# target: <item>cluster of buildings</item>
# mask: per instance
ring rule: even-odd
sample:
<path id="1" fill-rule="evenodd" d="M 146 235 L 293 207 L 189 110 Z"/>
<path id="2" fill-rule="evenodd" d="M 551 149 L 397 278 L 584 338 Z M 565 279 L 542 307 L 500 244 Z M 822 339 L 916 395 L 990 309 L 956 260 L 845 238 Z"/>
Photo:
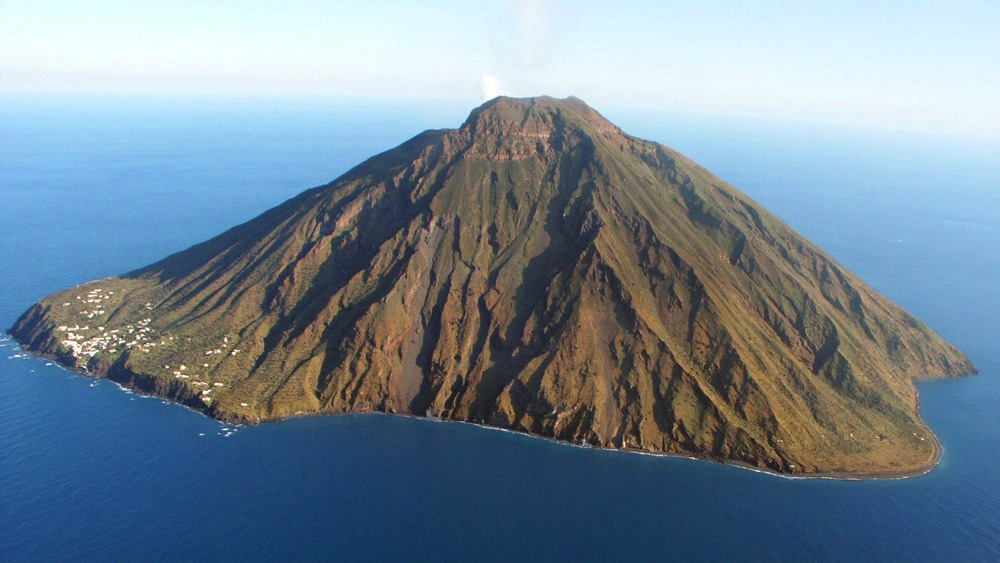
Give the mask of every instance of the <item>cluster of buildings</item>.
<path id="1" fill-rule="evenodd" d="M 152 318 L 145 318 L 137 322 L 113 328 L 102 324 L 92 327 L 88 324 L 61 325 L 56 328 L 58 332 L 65 333 L 61 342 L 75 358 L 90 358 L 101 352 L 120 352 L 133 349 L 140 351 L 146 351 L 158 345 L 165 345 L 166 341 L 156 336 L 156 331 L 150 325 Z M 97 324 L 106 321 L 105 301 L 112 299 L 114 292 L 96 288 L 81 295 L 76 295 L 75 300 L 84 307 L 78 311 L 80 315 Z M 202 381 L 207 377 L 195 375 L 189 371 L 187 365 L 181 364 L 174 368 L 167 364 L 162 367 L 177 379 L 190 380 L 190 385 L 201 388 L 200 395 L 202 401 L 207 405 L 212 403 L 212 392 L 225 387 L 225 383 Z M 240 349 L 230 349 L 230 339 L 227 334 L 220 345 L 204 351 L 205 356 L 227 355 L 234 356 L 240 354 Z M 73 301 L 63 303 L 64 308 L 73 305 Z M 203 368 L 210 369 L 210 363 L 203 363 Z M 148 302 L 144 308 L 152 310 L 152 305 Z"/>
<path id="2" fill-rule="evenodd" d="M 151 318 L 145 318 L 135 323 L 113 328 L 101 324 L 92 328 L 89 324 L 59 325 L 56 330 L 65 334 L 61 344 L 68 348 L 75 358 L 92 357 L 102 351 L 118 352 L 128 349 L 136 349 L 143 351 L 165 343 L 154 336 L 155 330 L 150 326 Z M 102 303 L 112 297 L 114 292 L 110 291 L 106 293 L 101 289 L 94 289 L 83 295 L 78 295 L 75 299 L 87 305 L 78 314 L 99 324 L 107 313 Z M 71 306 L 72 302 L 65 302 L 63 307 Z"/>

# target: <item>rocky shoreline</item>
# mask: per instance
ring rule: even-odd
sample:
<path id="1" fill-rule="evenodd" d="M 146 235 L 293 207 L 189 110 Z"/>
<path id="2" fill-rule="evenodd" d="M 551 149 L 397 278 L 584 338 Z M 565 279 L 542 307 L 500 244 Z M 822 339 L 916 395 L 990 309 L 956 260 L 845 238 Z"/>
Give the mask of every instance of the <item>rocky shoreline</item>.
<path id="1" fill-rule="evenodd" d="M 61 367 L 85 377 L 97 379 L 105 378 L 131 392 L 167 400 L 225 424 L 252 425 L 275 423 L 302 417 L 375 414 L 473 425 L 485 429 L 512 433 L 537 439 L 541 439 L 565 446 L 669 458 L 678 458 L 717 463 L 772 476 L 791 479 L 823 479 L 853 481 L 905 479 L 924 475 L 934 470 L 940 463 L 943 448 L 937 436 L 932 432 L 934 454 L 925 467 L 899 472 L 829 472 L 807 473 L 782 471 L 716 456 L 691 453 L 672 453 L 571 442 L 550 436 L 535 434 L 514 428 L 505 428 L 472 421 L 392 412 L 381 410 L 326 412 L 303 412 L 271 418 L 250 418 L 243 416 L 235 416 L 206 405 L 196 394 L 179 385 L 161 385 L 162 381 L 156 377 L 113 368 L 102 371 L 93 371 L 65 362 L 65 358 L 55 354 L 40 352 L 26 348 L 13 334 L 9 334 L 23 352 L 35 357 L 51 360 Z"/>

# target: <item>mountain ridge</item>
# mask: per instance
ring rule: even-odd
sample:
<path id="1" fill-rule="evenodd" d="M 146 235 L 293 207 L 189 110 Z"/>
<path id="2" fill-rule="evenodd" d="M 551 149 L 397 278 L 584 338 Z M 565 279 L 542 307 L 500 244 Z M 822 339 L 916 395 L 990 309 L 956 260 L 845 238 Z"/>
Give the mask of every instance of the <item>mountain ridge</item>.
<path id="1" fill-rule="evenodd" d="M 709 457 L 787 473 L 910 473 L 923 470 L 937 458 L 936 439 L 919 418 L 914 377 L 973 373 L 971 361 L 926 326 L 869 287 L 746 195 L 668 147 L 629 136 L 579 99 L 499 97 L 475 109 L 459 129 L 427 130 L 396 148 L 366 160 L 330 184 L 313 188 L 214 238 L 134 272 L 54 294 L 28 310 L 10 331 L 26 348 L 153 393 L 164 395 L 226 420 L 252 422 L 307 412 L 386 411 L 470 421 L 599 446 Z"/>

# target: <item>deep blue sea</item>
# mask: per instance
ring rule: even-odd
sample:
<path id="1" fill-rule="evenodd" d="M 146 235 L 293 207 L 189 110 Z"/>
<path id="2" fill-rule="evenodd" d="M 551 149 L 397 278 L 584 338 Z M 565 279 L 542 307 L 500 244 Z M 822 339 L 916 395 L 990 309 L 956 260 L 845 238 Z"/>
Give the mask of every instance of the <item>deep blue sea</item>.
<path id="1" fill-rule="evenodd" d="M 432 560 L 842 560 L 999 561 L 1000 546 L 1000 143 L 757 120 L 663 114 L 652 116 L 622 110 L 604 112 L 628 132 L 666 143 L 699 161 L 773 210 L 876 287 L 964 349 L 982 371 L 978 377 L 920 383 L 923 415 L 945 445 L 942 465 L 927 475 L 898 481 L 793 480 L 707 462 L 584 449 L 464 424 L 377 415 L 323 416 L 235 429 L 156 398 L 144 398 L 23 355 L 9 340 L 0 342 L 0 560 Z M 452 104 L 323 103 L 312 101 L 7 96 L 0 100 L 0 327 L 7 328 L 30 304 L 53 290 L 135 268 L 212 236 L 427 128 L 458 126 L 470 108 Z"/>

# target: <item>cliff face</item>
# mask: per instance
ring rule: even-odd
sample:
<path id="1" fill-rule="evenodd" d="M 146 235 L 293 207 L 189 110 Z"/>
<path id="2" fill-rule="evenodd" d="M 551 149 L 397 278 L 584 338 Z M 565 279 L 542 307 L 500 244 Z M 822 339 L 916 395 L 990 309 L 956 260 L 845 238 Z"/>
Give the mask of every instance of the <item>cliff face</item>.
<path id="1" fill-rule="evenodd" d="M 305 192 L 247 223 L 141 270 L 52 294 L 31 308 L 10 331 L 26 348 L 58 358 L 61 362 L 192 404 L 219 418 L 252 422 L 300 413 L 378 410 L 472 421 L 598 446 L 696 455 L 788 472 L 906 473 L 926 467 L 936 458 L 937 441 L 918 416 L 914 378 L 974 373 L 970 360 L 931 329 L 883 297 L 745 195 L 668 147 L 628 136 L 579 100 L 498 98 L 476 109 L 458 130 L 430 131 L 367 161 L 328 185 Z"/>

